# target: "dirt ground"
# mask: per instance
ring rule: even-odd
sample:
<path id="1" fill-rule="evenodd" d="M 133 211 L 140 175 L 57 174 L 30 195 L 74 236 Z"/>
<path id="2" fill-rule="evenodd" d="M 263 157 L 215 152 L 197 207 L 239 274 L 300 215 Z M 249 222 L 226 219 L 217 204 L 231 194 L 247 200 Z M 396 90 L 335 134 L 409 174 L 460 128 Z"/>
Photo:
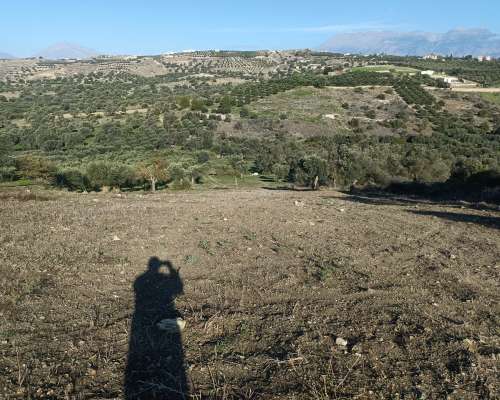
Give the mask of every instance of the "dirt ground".
<path id="1" fill-rule="evenodd" d="M 500 335 L 500 212 L 488 205 L 425 203 L 393 198 L 357 197 L 328 190 L 316 191 L 244 190 L 138 194 L 75 194 L 52 191 L 26 194 L 0 192 L 0 398 L 91 399 L 352 399 L 500 399 L 499 371 Z M 165 318 L 183 318 L 186 327 L 169 332 L 161 331 L 156 323 Z"/>

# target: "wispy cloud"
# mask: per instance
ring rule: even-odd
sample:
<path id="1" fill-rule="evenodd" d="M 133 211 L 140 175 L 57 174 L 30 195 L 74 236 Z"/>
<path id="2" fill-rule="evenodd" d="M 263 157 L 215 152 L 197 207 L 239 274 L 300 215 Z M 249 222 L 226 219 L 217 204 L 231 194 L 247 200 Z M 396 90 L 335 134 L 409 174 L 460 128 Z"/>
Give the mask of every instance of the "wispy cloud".
<path id="1" fill-rule="evenodd" d="M 362 31 L 389 30 L 408 28 L 402 25 L 389 24 L 378 22 L 364 22 L 366 23 L 346 24 L 336 24 L 307 27 L 284 27 L 278 28 L 256 27 L 255 28 L 249 27 L 242 28 L 236 27 L 224 27 L 215 29 L 208 31 L 211 33 L 294 33 L 292 32 L 301 33 L 336 33 Z"/>

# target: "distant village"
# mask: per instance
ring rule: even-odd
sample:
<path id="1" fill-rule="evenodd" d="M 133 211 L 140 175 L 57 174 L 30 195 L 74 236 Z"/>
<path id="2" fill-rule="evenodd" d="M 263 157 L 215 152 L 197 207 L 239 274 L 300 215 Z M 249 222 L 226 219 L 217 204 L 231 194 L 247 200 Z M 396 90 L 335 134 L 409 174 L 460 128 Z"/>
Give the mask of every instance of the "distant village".
<path id="1" fill-rule="evenodd" d="M 442 56 L 437 54 L 432 53 L 422 57 L 423 59 L 428 60 L 445 60 L 445 57 Z M 495 57 L 488 55 L 481 55 L 476 57 L 475 58 L 480 62 L 485 62 L 496 61 Z M 474 58 L 472 55 L 470 56 L 463 57 L 466 58 L 470 58 L 470 59 Z"/>

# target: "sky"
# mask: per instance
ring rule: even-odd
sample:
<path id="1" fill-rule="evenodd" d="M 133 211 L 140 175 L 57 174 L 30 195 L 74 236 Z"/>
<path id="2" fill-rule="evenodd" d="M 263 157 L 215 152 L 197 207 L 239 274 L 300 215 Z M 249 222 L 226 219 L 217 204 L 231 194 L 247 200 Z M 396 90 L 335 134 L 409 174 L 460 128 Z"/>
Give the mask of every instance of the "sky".
<path id="1" fill-rule="evenodd" d="M 20 57 L 31 56 L 50 45 L 60 42 L 72 42 L 104 53 L 117 54 L 157 54 L 172 51 L 211 49 L 232 49 L 236 50 L 317 48 L 337 33 L 357 31 L 417 31 L 444 32 L 456 28 L 484 28 L 500 33 L 500 0 L 421 0 L 417 1 L 397 0 L 230 0 L 63 0 L 0 0 L 0 51 Z"/>

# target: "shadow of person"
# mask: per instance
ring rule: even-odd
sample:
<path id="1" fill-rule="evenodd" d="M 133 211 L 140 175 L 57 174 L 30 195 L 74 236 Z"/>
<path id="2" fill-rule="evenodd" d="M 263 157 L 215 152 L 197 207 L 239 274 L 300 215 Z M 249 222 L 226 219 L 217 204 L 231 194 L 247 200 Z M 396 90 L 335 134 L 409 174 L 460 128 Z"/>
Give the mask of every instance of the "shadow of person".
<path id="1" fill-rule="evenodd" d="M 174 301 L 175 297 L 183 293 L 183 284 L 178 272 L 169 261 L 162 261 L 153 256 L 149 261 L 147 270 L 137 278 L 134 284 L 135 298 L 135 311 L 132 319 L 127 362 L 124 385 L 125 399 L 129 400 L 162 399 L 188 399 L 188 391 L 184 361 L 184 355 L 180 328 L 175 324 L 167 331 L 160 329 L 157 324 L 164 319 L 175 319 L 180 317 L 175 307 Z M 162 272 L 162 267 L 166 267 L 166 272 Z"/>

